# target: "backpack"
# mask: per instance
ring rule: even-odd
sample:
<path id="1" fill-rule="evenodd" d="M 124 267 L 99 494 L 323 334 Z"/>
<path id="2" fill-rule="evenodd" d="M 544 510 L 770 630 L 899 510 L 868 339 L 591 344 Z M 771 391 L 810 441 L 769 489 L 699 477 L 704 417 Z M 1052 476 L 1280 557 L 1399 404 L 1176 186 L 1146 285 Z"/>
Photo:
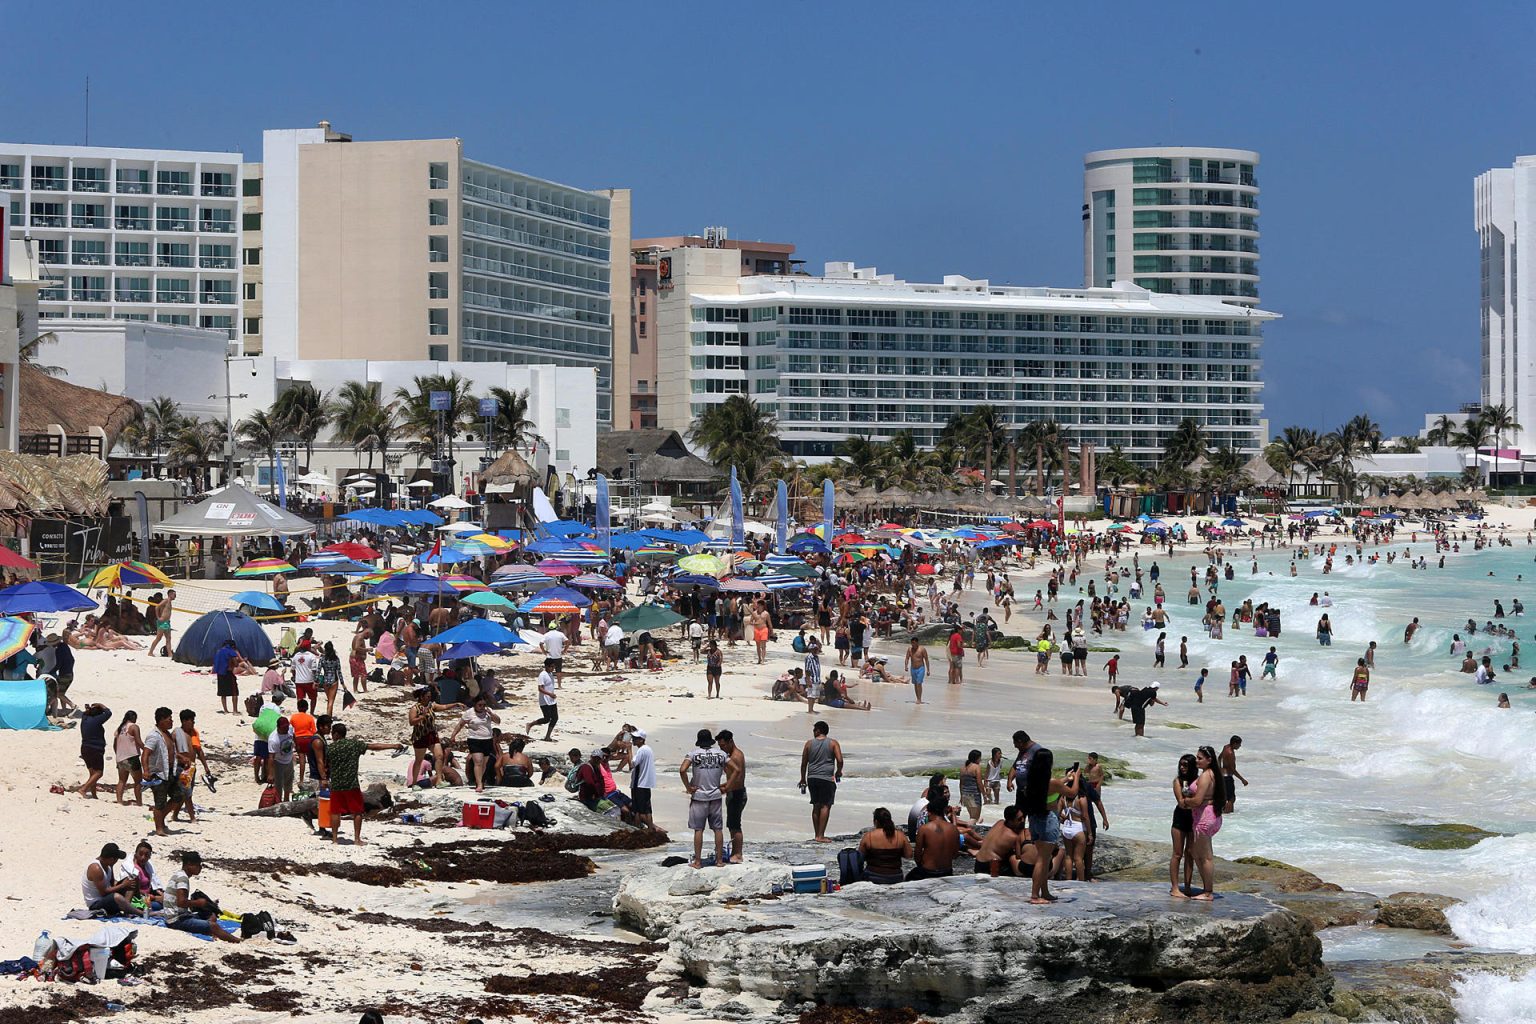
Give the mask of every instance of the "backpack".
<path id="1" fill-rule="evenodd" d="M 247 695 L 244 699 L 244 707 L 247 716 L 251 718 L 259 717 L 263 704 L 262 695 L 258 692 L 254 692 Z"/>
<path id="2" fill-rule="evenodd" d="M 520 824 L 527 824 L 530 828 L 541 829 L 549 824 L 546 814 L 538 803 L 529 801 L 518 804 L 517 819 Z"/>
<path id="3" fill-rule="evenodd" d="M 862 853 L 856 848 L 845 848 L 838 853 L 839 886 L 845 886 L 865 880 L 865 865 Z"/>
<path id="4" fill-rule="evenodd" d="M 55 980 L 68 983 L 82 982 L 95 983 L 94 966 L 90 946 L 79 946 L 68 957 L 57 961 L 54 967 Z"/>
<path id="5" fill-rule="evenodd" d="M 259 799 L 258 809 L 266 809 L 276 805 L 279 802 L 277 789 L 275 785 L 267 785 L 264 789 Z"/>
<path id="6" fill-rule="evenodd" d="M 792 643 L 792 649 L 797 653 L 807 653 L 807 646 L 803 634 L 797 634 Z"/>

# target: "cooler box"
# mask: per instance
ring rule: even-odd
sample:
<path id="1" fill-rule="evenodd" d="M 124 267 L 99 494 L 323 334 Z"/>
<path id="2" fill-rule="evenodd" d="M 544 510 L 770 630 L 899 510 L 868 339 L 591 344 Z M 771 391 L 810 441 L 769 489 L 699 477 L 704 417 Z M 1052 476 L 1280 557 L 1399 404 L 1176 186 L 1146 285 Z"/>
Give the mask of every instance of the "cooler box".
<path id="1" fill-rule="evenodd" d="M 827 870 L 824 864 L 792 866 L 793 889 L 797 893 L 819 893 L 824 890 L 827 877 Z"/>
<path id="2" fill-rule="evenodd" d="M 465 802 L 462 807 L 462 823 L 464 827 L 479 829 L 491 829 L 504 827 L 510 820 L 515 809 L 509 804 L 487 798 L 483 798 L 470 802 Z"/>
<path id="3" fill-rule="evenodd" d="M 319 829 L 331 829 L 332 823 L 330 808 L 330 797 L 326 795 L 317 798 L 318 809 L 317 814 Z"/>

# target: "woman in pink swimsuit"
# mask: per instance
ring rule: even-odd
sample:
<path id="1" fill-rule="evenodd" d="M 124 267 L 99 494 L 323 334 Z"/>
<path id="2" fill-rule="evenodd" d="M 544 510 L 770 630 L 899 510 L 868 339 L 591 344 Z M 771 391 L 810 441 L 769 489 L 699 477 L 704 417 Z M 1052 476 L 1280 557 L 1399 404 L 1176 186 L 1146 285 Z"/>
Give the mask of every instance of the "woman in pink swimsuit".
<path id="1" fill-rule="evenodd" d="M 1208 745 L 1198 748 L 1196 763 L 1199 773 L 1192 795 L 1184 796 L 1179 803 L 1193 813 L 1193 833 L 1190 838 L 1194 860 L 1201 874 L 1203 891 L 1191 899 L 1209 901 L 1214 898 L 1214 872 L 1212 840 L 1221 827 L 1223 807 L 1221 782 L 1216 774 L 1218 759 L 1214 748 Z"/>

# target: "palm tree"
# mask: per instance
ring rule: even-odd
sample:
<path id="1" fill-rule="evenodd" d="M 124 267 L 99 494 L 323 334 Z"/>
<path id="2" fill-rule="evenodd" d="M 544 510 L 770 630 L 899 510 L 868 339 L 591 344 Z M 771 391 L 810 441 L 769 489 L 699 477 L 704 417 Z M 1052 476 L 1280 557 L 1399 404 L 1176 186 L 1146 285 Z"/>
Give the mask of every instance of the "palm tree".
<path id="1" fill-rule="evenodd" d="M 1442 413 L 1435 423 L 1427 432 L 1427 438 L 1430 444 L 1442 446 L 1449 444 L 1452 437 L 1458 429 L 1458 423 L 1448 415 Z"/>
<path id="2" fill-rule="evenodd" d="M 194 478 L 204 490 L 208 487 L 208 466 L 218 459 L 223 450 L 225 433 L 224 423 L 214 420 L 185 420 L 169 440 L 168 456 L 194 473 Z"/>
<path id="3" fill-rule="evenodd" d="M 1497 475 L 1503 436 L 1508 433 L 1521 431 L 1523 427 L 1515 420 L 1513 412 L 1507 405 L 1499 404 L 1484 408 L 1481 419 L 1494 436 L 1494 475 Z"/>
<path id="4" fill-rule="evenodd" d="M 331 410 L 329 396 L 318 391 L 312 383 L 302 380 L 291 385 L 279 395 L 272 409 L 275 418 L 285 429 L 285 433 L 294 437 L 304 446 L 306 454 L 306 467 L 313 462 L 314 443 L 320 434 L 331 422 Z"/>
<path id="5" fill-rule="evenodd" d="M 267 456 L 269 461 L 270 479 L 275 488 L 277 451 L 279 445 L 290 433 L 288 422 L 279 415 L 274 407 L 273 411 L 258 410 L 236 424 L 237 437 L 243 445 Z"/>
<path id="6" fill-rule="evenodd" d="M 19 346 L 20 362 L 30 365 L 51 377 L 65 377 L 69 375 L 63 367 L 48 365 L 42 365 L 37 362 L 42 345 L 57 343 L 59 339 L 54 331 L 45 331 Z M 18 312 L 17 320 L 19 328 L 21 325 L 21 316 Z"/>
<path id="7" fill-rule="evenodd" d="M 1287 477 L 1287 494 L 1294 485 L 1295 468 L 1299 465 L 1306 469 L 1310 464 L 1310 459 L 1322 444 L 1320 434 L 1312 428 L 1290 426 L 1283 429 L 1281 435 L 1266 452 L 1266 458 L 1276 469 L 1284 472 Z"/>
<path id="8" fill-rule="evenodd" d="M 1228 446 L 1222 446 L 1208 454 L 1208 465 L 1202 475 L 1207 483 L 1216 491 L 1219 505 L 1221 496 L 1227 494 L 1237 495 L 1253 483 L 1245 469 L 1247 461 L 1244 455 Z"/>
<path id="9" fill-rule="evenodd" d="M 1027 424 L 1019 431 L 1017 443 L 1027 451 L 1034 451 L 1036 467 L 1036 489 L 1041 496 L 1045 492 L 1048 472 L 1062 465 L 1062 449 L 1068 442 L 1068 432 L 1055 420 L 1043 420 Z"/>
<path id="10" fill-rule="evenodd" d="M 1126 483 L 1136 483 L 1141 481 L 1145 474 L 1143 468 L 1125 455 L 1121 446 L 1115 445 L 1097 460 L 1098 475 L 1112 486 L 1119 486 Z"/>
<path id="11" fill-rule="evenodd" d="M 1172 433 L 1164 441 L 1164 462 L 1174 462 L 1178 467 L 1185 467 L 1206 453 L 1206 443 L 1204 431 L 1198 421 L 1191 417 L 1185 417 L 1179 421 Z"/>
<path id="12" fill-rule="evenodd" d="M 158 458 L 162 449 L 183 425 L 184 418 L 177 403 L 169 397 L 162 395 L 142 404 L 135 419 L 124 432 L 131 448 L 138 453 Z"/>
<path id="13" fill-rule="evenodd" d="M 1493 433 L 1486 420 L 1480 415 L 1471 418 L 1453 434 L 1450 440 L 1451 445 L 1457 448 L 1466 448 L 1472 450 L 1475 466 L 1477 453 L 1480 449 L 1491 446 L 1493 440 Z"/>
<path id="14" fill-rule="evenodd" d="M 544 442 L 544 438 L 536 432 L 536 424 L 528 417 L 529 407 L 529 390 L 515 392 L 504 387 L 492 387 L 487 396 L 498 403 L 498 413 L 491 421 L 491 443 L 503 450 L 524 448 L 531 449 Z"/>
<path id="15" fill-rule="evenodd" d="M 756 402 L 744 395 L 731 395 L 723 402 L 709 406 L 695 421 L 688 432 L 689 439 L 704 448 L 712 462 L 719 468 L 735 465 L 743 488 L 749 488 L 758 482 L 767 466 L 781 454 L 776 417 L 763 411 Z"/>
<path id="16" fill-rule="evenodd" d="M 411 387 L 396 388 L 398 424 L 402 433 L 414 439 L 410 447 L 418 454 L 431 456 L 436 453 L 439 438 L 438 425 L 441 417 L 448 458 L 452 459 L 454 438 L 461 434 L 478 411 L 478 405 L 472 393 L 472 382 L 455 372 L 448 375 L 434 374 L 414 377 Z M 431 408 L 432 392 L 447 392 L 450 396 L 448 410 L 438 411 Z"/>
<path id="17" fill-rule="evenodd" d="M 1338 433 L 1347 443 L 1346 448 L 1351 455 L 1376 452 L 1380 451 L 1383 437 L 1381 427 L 1366 414 L 1358 414 L 1341 427 Z"/>
<path id="18" fill-rule="evenodd" d="M 987 479 L 985 485 L 986 493 L 990 493 L 994 457 L 1008 445 L 1008 431 L 1004 415 L 993 405 L 980 405 L 965 413 L 954 414 L 940 433 L 940 446 L 948 446 L 960 456 L 973 463 L 980 457 Z"/>

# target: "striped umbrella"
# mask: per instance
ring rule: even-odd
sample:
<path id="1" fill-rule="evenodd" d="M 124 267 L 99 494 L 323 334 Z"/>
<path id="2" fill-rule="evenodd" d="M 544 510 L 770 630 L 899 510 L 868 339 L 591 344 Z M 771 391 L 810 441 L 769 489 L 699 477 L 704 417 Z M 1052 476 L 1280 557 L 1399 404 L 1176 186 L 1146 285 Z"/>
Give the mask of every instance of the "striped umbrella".
<path id="1" fill-rule="evenodd" d="M 0 621 L 0 660 L 7 660 L 25 648 L 35 628 L 32 623 L 13 617 L 2 617 Z"/>
<path id="2" fill-rule="evenodd" d="M 576 576 L 581 574 L 581 570 L 569 562 L 552 559 L 546 559 L 536 563 L 535 568 L 550 577 Z"/>
<path id="3" fill-rule="evenodd" d="M 484 592 L 490 589 L 485 583 L 471 576 L 460 574 L 439 574 L 439 579 L 447 583 L 460 593 Z"/>
<path id="4" fill-rule="evenodd" d="M 409 571 L 408 565 L 396 568 L 371 570 L 368 575 L 361 578 L 358 582 L 366 585 L 381 582 L 389 578 Z"/>
<path id="5" fill-rule="evenodd" d="M 584 573 L 568 581 L 567 586 L 603 590 L 620 590 L 620 586 L 615 580 L 597 573 Z"/>
<path id="6" fill-rule="evenodd" d="M 580 566 L 602 565 L 608 563 L 608 555 L 600 550 L 593 550 L 586 548 L 566 548 L 549 555 L 548 560 L 564 562 L 570 564 Z"/>
<path id="7" fill-rule="evenodd" d="M 175 586 L 171 579 L 155 566 L 136 560 L 125 560 L 96 570 L 80 582 L 79 586 L 86 589 L 101 587 L 113 589 L 156 586 L 167 587 Z"/>
<path id="8" fill-rule="evenodd" d="M 529 583 L 540 584 L 552 582 L 553 578 L 533 566 L 525 564 L 510 564 L 497 568 L 492 575 L 492 583 L 508 583 L 512 584 Z"/>
<path id="9" fill-rule="evenodd" d="M 282 559 L 272 558 L 250 560 L 235 570 L 231 575 L 237 578 L 248 578 L 270 576 L 296 572 L 296 568 Z"/>
<path id="10" fill-rule="evenodd" d="M 632 559 L 636 561 L 668 561 L 675 557 L 677 553 L 674 549 L 657 545 L 653 545 L 636 549 L 632 554 Z"/>
<path id="11" fill-rule="evenodd" d="M 768 593 L 769 587 L 759 579 L 751 579 L 743 577 L 731 577 L 721 582 L 719 589 L 724 592 L 747 593 Z"/>
<path id="12" fill-rule="evenodd" d="M 755 580 L 769 590 L 786 590 L 807 587 L 807 583 L 793 576 L 782 574 L 771 573 L 757 576 Z"/>
<path id="13" fill-rule="evenodd" d="M 780 567 L 788 565 L 799 565 L 803 564 L 803 560 L 799 556 L 787 554 L 769 554 L 762 562 L 769 567 Z"/>
<path id="14" fill-rule="evenodd" d="M 538 595 L 533 595 L 518 606 L 518 611 L 524 613 L 549 615 L 578 613 L 579 609 L 575 604 L 560 598 L 542 598 Z"/>

